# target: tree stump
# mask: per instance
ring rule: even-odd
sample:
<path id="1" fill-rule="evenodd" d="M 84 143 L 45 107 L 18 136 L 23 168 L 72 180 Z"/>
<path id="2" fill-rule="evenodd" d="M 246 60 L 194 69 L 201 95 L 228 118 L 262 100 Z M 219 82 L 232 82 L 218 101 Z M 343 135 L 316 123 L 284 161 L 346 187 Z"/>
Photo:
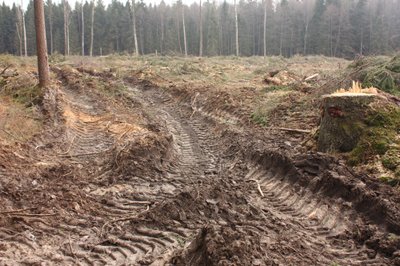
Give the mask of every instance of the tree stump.
<path id="1" fill-rule="evenodd" d="M 378 97 L 374 94 L 356 93 L 337 93 L 339 94 L 324 95 L 322 101 L 322 116 L 318 139 L 318 150 L 324 152 L 347 152 L 352 151 L 357 144 L 366 127 L 365 120 L 367 115 L 371 108 L 370 104 Z"/>

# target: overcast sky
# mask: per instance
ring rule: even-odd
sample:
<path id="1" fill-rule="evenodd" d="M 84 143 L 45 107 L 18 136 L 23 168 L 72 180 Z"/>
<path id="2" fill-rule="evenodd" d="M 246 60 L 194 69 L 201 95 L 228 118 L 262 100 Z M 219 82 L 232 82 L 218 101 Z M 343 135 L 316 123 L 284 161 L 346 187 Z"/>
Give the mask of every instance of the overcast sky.
<path id="1" fill-rule="evenodd" d="M 13 3 L 17 3 L 20 4 L 21 2 L 21 0 L 0 0 L 0 3 L 5 2 L 6 4 L 11 6 Z M 157 4 L 162 1 L 160 0 L 144 0 L 144 2 L 148 4 L 153 3 L 157 3 Z M 183 0 L 183 3 L 188 4 L 198 1 L 199 0 Z M 76 1 L 81 1 L 79 0 L 68 0 L 68 1 L 72 7 L 74 6 Z M 107 5 L 113 0 L 103 0 L 103 2 L 106 6 Z M 176 2 L 176 0 L 163 0 L 167 3 L 172 3 Z M 23 0 L 24 4 L 25 8 L 30 0 Z M 62 1 L 60 0 L 53 0 L 54 3 L 59 3 Z M 124 3 L 128 0 L 119 0 L 120 2 L 124 2 Z M 216 1 L 219 2 L 218 0 Z"/>

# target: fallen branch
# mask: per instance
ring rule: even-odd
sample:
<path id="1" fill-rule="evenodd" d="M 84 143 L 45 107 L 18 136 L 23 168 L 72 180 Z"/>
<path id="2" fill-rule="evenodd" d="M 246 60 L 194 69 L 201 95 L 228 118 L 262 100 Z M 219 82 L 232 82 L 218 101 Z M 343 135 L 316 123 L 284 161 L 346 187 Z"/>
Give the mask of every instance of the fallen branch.
<path id="1" fill-rule="evenodd" d="M 256 182 L 257 186 L 257 189 L 261 196 L 262 197 L 264 197 L 264 194 L 261 188 L 259 181 L 255 179 L 249 179 L 252 181 Z"/>
<path id="2" fill-rule="evenodd" d="M 37 209 L 37 207 L 33 207 L 31 208 L 19 209 L 15 210 L 3 211 L 0 212 L 0 214 L 9 214 L 16 213 L 25 212 L 25 211 Z"/>
<path id="3" fill-rule="evenodd" d="M 320 75 L 317 73 L 315 74 L 314 74 L 304 79 L 304 81 L 308 81 L 314 79 Z"/>
<path id="4" fill-rule="evenodd" d="M 285 131 L 300 133 L 304 133 L 308 134 L 311 133 L 311 130 L 296 129 L 290 128 L 278 127 L 274 127 L 271 129 L 275 129 Z"/>
<path id="5" fill-rule="evenodd" d="M 193 111 L 190 117 L 191 120 L 196 111 L 195 104 L 196 100 L 200 93 L 196 93 L 196 94 L 192 102 L 191 103 L 191 107 Z"/>
<path id="6" fill-rule="evenodd" d="M 7 65 L 0 73 L 0 76 L 4 74 L 7 70 L 8 69 L 12 66 L 11 65 Z"/>
<path id="7" fill-rule="evenodd" d="M 39 214 L 35 214 L 19 213 L 14 213 L 16 214 L 11 214 L 9 215 L 16 216 L 31 217 L 39 217 L 50 216 L 54 216 L 58 214 L 56 213 L 51 213 Z"/>
<path id="8" fill-rule="evenodd" d="M 132 216 L 124 217 L 112 220 L 105 223 L 102 227 L 100 232 L 100 236 L 102 236 L 104 231 L 105 231 L 106 227 L 112 224 L 117 222 L 128 221 L 135 219 L 136 219 L 141 215 L 147 213 L 149 209 L 149 205 L 148 205 L 145 211 L 144 211 Z"/>

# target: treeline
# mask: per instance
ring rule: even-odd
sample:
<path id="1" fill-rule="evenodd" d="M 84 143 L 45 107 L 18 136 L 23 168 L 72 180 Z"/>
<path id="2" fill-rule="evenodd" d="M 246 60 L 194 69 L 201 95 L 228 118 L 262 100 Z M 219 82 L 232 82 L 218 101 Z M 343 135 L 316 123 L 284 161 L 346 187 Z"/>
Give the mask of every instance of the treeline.
<path id="1" fill-rule="evenodd" d="M 83 2 L 77 1 L 73 8 L 65 1 L 55 1 L 47 0 L 45 9 L 48 49 L 51 53 L 95 55 L 105 55 L 114 53 L 125 54 L 148 54 L 152 53 L 165 54 L 183 54 L 211 56 L 240 54 L 242 56 L 265 55 L 280 55 L 288 57 L 298 54 L 317 54 L 340 57 L 353 57 L 358 54 L 387 54 L 400 50 L 400 0 L 283 0 L 279 1 L 265 0 L 261 1 L 243 0 L 232 3 L 224 2 L 220 4 L 208 1 L 185 5 L 180 1 L 168 6 L 163 0 L 159 5 L 146 4 L 142 1 L 114 1 L 106 7 L 101 0 Z M 33 12 L 33 1 L 30 1 L 25 11 L 19 5 L 8 6 L 3 3 L 0 8 L 0 53 L 8 53 L 18 55 L 35 55 L 35 34 Z"/>

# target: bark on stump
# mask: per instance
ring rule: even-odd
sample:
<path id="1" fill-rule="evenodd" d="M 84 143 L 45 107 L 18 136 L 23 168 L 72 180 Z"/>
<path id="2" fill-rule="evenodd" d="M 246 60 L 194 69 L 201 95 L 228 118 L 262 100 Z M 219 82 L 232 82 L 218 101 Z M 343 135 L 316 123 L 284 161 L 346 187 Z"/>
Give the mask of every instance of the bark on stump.
<path id="1" fill-rule="evenodd" d="M 364 122 L 367 114 L 370 109 L 370 104 L 376 99 L 376 95 L 372 94 L 352 93 L 345 93 L 341 94 L 334 94 L 323 96 L 322 103 L 322 116 L 318 139 L 318 150 L 324 152 L 330 152 L 334 151 L 343 152 L 349 152 L 356 146 L 366 126 Z"/>

